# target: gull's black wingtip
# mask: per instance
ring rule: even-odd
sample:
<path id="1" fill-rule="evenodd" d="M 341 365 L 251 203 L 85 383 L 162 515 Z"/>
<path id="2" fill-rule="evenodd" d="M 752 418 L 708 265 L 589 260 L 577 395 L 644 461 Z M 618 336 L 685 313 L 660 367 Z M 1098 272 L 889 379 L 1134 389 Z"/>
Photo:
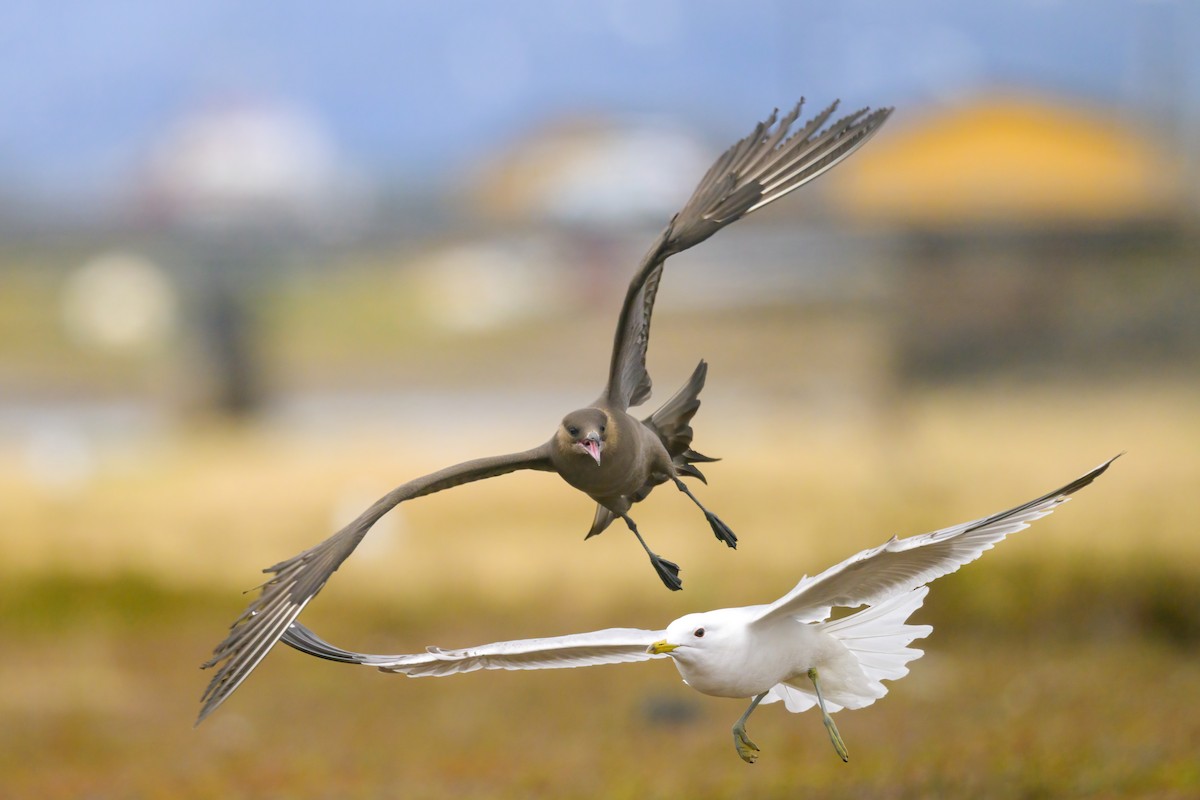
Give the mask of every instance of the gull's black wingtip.
<path id="1" fill-rule="evenodd" d="M 1116 460 L 1124 455 L 1126 451 L 1122 451 L 1110 458 L 1064 487 L 1056 493 L 1060 496 L 1066 497 L 1089 485 L 1097 478 L 1106 472 L 1107 470 Z"/>
<path id="2" fill-rule="evenodd" d="M 1125 455 L 1127 451 L 1123 450 L 1110 458 L 1094 470 L 1094 477 L 1097 477 L 1102 474 L 1118 459 Z"/>
<path id="3" fill-rule="evenodd" d="M 1112 464 L 1118 459 L 1125 455 L 1126 451 L 1121 451 L 1102 463 L 1085 475 L 1080 478 L 1079 481 L 1085 481 L 1076 488 L 1081 488 L 1094 480 L 1101 475 L 1105 473 Z"/>
<path id="4" fill-rule="evenodd" d="M 228 695 L 223 696 L 214 703 L 212 698 L 207 696 L 200 698 L 204 701 L 201 709 L 193 725 L 193 729 L 198 728 L 203 721 L 224 702 Z"/>
<path id="5" fill-rule="evenodd" d="M 327 660 L 343 663 L 360 665 L 369 663 L 369 657 L 362 654 L 342 649 L 327 642 L 299 622 L 293 622 L 286 630 L 279 641 L 303 653 Z"/>

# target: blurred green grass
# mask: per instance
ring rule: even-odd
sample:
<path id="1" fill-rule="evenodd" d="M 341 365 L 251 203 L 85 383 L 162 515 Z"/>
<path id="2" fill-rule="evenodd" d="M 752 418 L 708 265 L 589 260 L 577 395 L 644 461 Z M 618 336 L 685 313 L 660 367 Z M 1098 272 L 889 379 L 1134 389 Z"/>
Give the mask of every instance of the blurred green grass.
<path id="1" fill-rule="evenodd" d="M 5 720 L 0 750 L 8 797 L 566 797 L 791 796 L 804 791 L 831 797 L 1086 797 L 1190 797 L 1200 784 L 1194 753 L 1200 730 L 1192 701 L 1200 687 L 1194 648 L 1149 637 L 1093 633 L 984 636 L 935 629 L 912 673 L 869 709 L 838 715 L 852 755 L 848 766 L 837 760 L 815 716 L 766 707 L 752 719 L 751 733 L 764 749 L 762 761 L 749 768 L 733 755 L 727 730 L 743 703 L 699 697 L 682 686 L 670 665 L 657 663 L 541 673 L 488 673 L 441 681 L 417 681 L 316 661 L 285 651 L 271 657 L 231 702 L 198 730 L 190 727 L 201 677 L 194 664 L 212 638 L 212 609 L 222 606 L 221 597 L 164 592 L 141 580 L 141 604 L 156 610 L 129 612 L 135 593 L 85 581 L 40 588 L 72 594 L 89 612 L 27 631 L 5 630 L 6 640 L 20 642 L 4 669 Z M 402 628 L 391 624 L 395 613 L 355 600 L 316 616 L 319 624 L 353 645 L 405 641 L 475 642 L 514 622 L 479 596 L 460 604 L 449 617 L 405 614 Z M 934 595 L 926 621 L 955 615 Z M 608 623 L 600 614 L 578 618 L 579 628 Z M 8 586 L 4 601 L 33 588 Z"/>
<path id="2" fill-rule="evenodd" d="M 583 544 L 591 504 L 544 474 L 508 476 L 417 501 L 372 535 L 305 613 L 305 620 L 339 644 L 387 653 L 626 625 L 654 628 L 687 611 L 767 600 L 861 547 L 989 514 L 1058 486 L 1122 448 L 1129 451 L 1111 471 L 1055 514 L 936 585 L 919 618 L 936 626 L 911 674 L 870 708 L 838 715 L 853 760 L 839 763 L 815 715 L 764 707 L 750 722 L 764 757 L 751 768 L 735 758 L 727 731 L 744 704 L 696 696 L 662 663 L 523 674 L 489 673 L 415 682 L 277 651 L 203 727 L 191 728 L 207 674 L 196 669 L 246 603 L 260 568 L 326 537 L 347 495 L 368 501 L 401 480 L 477 453 L 479 441 L 413 428 L 308 439 L 254 427 L 199 425 L 147 446 L 139 456 L 101 457 L 94 480 L 67 495 L 32 483 L 17 452 L 0 452 L 0 607 L 7 657 L 0 668 L 0 767 L 7 797 L 698 797 L 819 795 L 829 797 L 1190 797 L 1200 790 L 1200 722 L 1193 698 L 1200 696 L 1200 523 L 1197 390 L 1184 384 L 929 390 L 898 399 L 885 415 L 852 419 L 777 411 L 749 419 L 719 394 L 705 404 L 699 443 L 727 461 L 712 465 L 702 499 L 734 525 L 744 543 L 735 554 L 717 544 L 687 500 L 660 490 L 639 507 L 638 522 L 658 550 L 683 563 L 686 591 L 668 595 L 621 530 Z M 529 444 L 502 431 L 488 443 L 498 450 Z"/>

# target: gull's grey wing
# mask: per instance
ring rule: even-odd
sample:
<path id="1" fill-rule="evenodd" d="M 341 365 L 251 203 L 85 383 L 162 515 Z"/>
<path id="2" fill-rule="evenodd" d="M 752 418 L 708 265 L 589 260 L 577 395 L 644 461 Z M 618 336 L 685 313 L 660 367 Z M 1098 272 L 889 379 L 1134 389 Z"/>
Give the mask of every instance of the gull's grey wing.
<path id="1" fill-rule="evenodd" d="M 777 111 L 729 149 L 712 165 L 682 210 L 677 213 L 646 254 L 629 287 L 617 324 L 608 382 L 602 400 L 623 409 L 638 405 L 650 397 L 651 383 L 645 363 L 651 317 L 665 259 L 702 242 L 723 227 L 784 196 L 827 171 L 848 156 L 876 132 L 892 112 L 890 108 L 876 110 L 862 109 L 823 128 L 838 106 L 836 101 L 788 138 L 788 132 L 799 116 L 804 100 L 777 122 Z"/>
<path id="2" fill-rule="evenodd" d="M 431 647 L 419 654 L 379 655 L 356 653 L 330 645 L 300 623 L 292 623 L 282 638 L 283 642 L 304 653 L 334 661 L 372 666 L 386 672 L 402 673 L 410 677 L 443 676 L 485 669 L 522 670 L 568 668 L 640 661 L 667 656 L 648 653 L 647 647 L 665 635 L 664 631 L 618 628 L 564 636 L 507 641 L 454 650 Z"/>
<path id="3" fill-rule="evenodd" d="M 863 551 L 811 578 L 805 577 L 787 594 L 773 603 L 762 606 L 757 621 L 787 614 L 808 622 L 828 618 L 832 607 L 852 607 L 875 604 L 895 594 L 910 590 L 951 572 L 974 560 L 1008 535 L 1028 527 L 1031 522 L 1051 513 L 1075 492 L 1088 485 L 1108 468 L 1114 457 L 1070 483 L 1048 494 L 992 516 L 929 533 L 902 539 L 895 538 L 880 546 Z"/>
<path id="4" fill-rule="evenodd" d="M 202 666 L 206 668 L 220 666 L 201 697 L 202 705 L 197 724 L 219 706 L 245 679 L 280 638 L 306 605 L 319 591 L 377 521 L 399 503 L 466 483 L 525 469 L 553 471 L 548 444 L 528 451 L 468 461 L 407 482 L 388 493 L 340 531 L 316 546 L 264 570 L 275 575 L 261 586 L 262 592 L 235 621 L 227 638 L 216 647 L 212 658 Z"/>

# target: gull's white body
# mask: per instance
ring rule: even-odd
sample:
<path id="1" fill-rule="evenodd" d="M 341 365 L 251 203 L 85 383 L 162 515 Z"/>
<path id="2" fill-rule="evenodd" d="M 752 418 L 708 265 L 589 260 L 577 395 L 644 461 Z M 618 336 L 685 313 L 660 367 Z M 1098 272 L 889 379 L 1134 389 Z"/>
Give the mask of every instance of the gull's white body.
<path id="1" fill-rule="evenodd" d="M 789 711 L 798 712 L 814 706 L 817 700 L 807 673 L 816 669 L 822 677 L 822 691 L 830 711 L 867 706 L 888 692 L 880 680 L 895 680 L 908 673 L 907 663 L 923 653 L 906 645 L 931 633 L 932 627 L 907 625 L 906 620 L 920 606 L 929 588 L 923 586 L 836 621 L 805 622 L 789 615 L 762 616 L 764 606 L 724 609 L 681 617 L 668 627 L 664 640 L 676 648 L 669 652 L 686 684 L 702 693 L 718 697 L 751 698 L 767 692 L 764 703 L 783 700 Z M 694 631 L 704 629 L 702 640 L 695 637 Z"/>
<path id="2" fill-rule="evenodd" d="M 744 737 L 744 720 L 758 703 L 783 702 L 788 711 L 801 712 L 821 702 L 825 712 L 865 707 L 888 692 L 882 680 L 895 680 L 908 674 L 908 662 L 924 654 L 908 645 L 932 632 L 931 626 L 906 624 L 928 593 L 927 583 L 970 562 L 1010 534 L 1047 515 L 1106 470 L 1114 458 L 1054 492 L 995 515 L 923 535 L 889 541 L 878 547 L 865 550 L 811 578 L 806 576 L 789 592 L 771 604 L 722 609 L 682 616 L 662 631 L 620 628 L 550 638 L 509 641 L 458 650 L 429 649 L 424 653 L 391 656 L 359 654 L 333 647 L 296 622 L 282 639 L 296 649 L 327 659 L 367 665 L 412 677 L 441 676 L 484 669 L 536 669 L 586 666 L 671 657 L 688 686 L 710 696 L 755 699 L 733 730 L 753 752 L 758 749 Z M 851 615 L 830 619 L 833 607 L 865 607 Z M 842 758 L 846 757 L 835 727 L 825 714 L 826 725 Z M 757 757 L 738 744 L 738 752 L 748 762 Z"/>

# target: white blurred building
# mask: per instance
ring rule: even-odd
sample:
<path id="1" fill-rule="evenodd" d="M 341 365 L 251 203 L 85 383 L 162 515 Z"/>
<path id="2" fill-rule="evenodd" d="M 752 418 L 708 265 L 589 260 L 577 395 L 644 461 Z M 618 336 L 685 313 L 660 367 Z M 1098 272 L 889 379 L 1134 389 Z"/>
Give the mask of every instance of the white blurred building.
<path id="1" fill-rule="evenodd" d="M 233 227 L 281 224 L 324 227 L 344 219 L 348 212 L 359 208 L 365 196 L 363 181 L 347 166 L 320 120 L 296 107 L 278 102 L 238 99 L 207 103 L 182 116 L 150 150 L 138 194 L 142 207 L 153 219 L 198 226 Z"/>
<path id="2" fill-rule="evenodd" d="M 542 127 L 496 155 L 471 177 L 470 193 L 486 216 L 527 224 L 546 223 L 605 230 L 663 224 L 678 210 L 719 151 L 679 126 L 660 119 L 613 120 L 590 118 L 570 118 Z"/>

